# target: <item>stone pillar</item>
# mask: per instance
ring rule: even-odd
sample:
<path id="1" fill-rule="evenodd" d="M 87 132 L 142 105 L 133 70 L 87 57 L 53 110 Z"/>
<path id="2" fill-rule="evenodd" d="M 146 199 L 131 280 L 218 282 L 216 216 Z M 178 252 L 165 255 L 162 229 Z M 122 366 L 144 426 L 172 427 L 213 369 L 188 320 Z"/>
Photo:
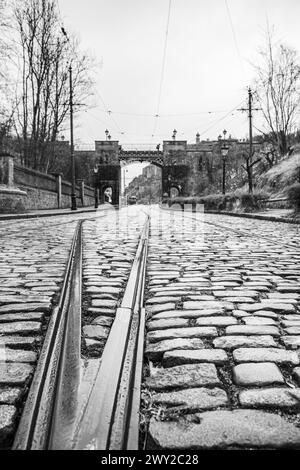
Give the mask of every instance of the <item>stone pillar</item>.
<path id="1" fill-rule="evenodd" d="M 52 173 L 53 177 L 54 175 L 56 179 L 56 184 L 57 202 L 57 208 L 60 209 L 62 205 L 62 174 L 60 173 Z"/>
<path id="2" fill-rule="evenodd" d="M 4 153 L 0 153 L 0 213 L 21 213 L 25 211 L 26 205 L 27 193 L 14 186 L 14 165 L 13 156 L 8 153 L 2 152 Z"/>
<path id="3" fill-rule="evenodd" d="M 0 154 L 0 185 L 4 185 L 8 187 L 12 187 L 14 184 L 14 167 L 13 156 L 7 153 L 4 153 Z"/>

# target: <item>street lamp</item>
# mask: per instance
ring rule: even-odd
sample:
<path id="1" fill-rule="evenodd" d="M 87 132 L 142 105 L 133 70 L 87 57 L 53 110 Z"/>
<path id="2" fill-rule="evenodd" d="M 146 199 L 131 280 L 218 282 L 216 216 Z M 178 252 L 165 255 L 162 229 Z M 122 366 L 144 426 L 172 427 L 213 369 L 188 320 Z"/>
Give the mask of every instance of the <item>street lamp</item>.
<path id="1" fill-rule="evenodd" d="M 94 189 L 95 205 L 95 209 L 99 208 L 98 207 L 98 202 L 99 204 L 98 197 L 98 190 L 97 186 L 98 182 L 97 176 L 99 171 L 99 169 L 97 165 L 96 164 L 93 170 L 94 172 Z"/>
<path id="2" fill-rule="evenodd" d="M 224 143 L 221 148 L 221 153 L 223 161 L 223 171 L 222 188 L 222 193 L 225 194 L 225 178 L 226 166 L 225 168 L 226 157 L 228 153 L 229 149 L 229 147 Z"/>

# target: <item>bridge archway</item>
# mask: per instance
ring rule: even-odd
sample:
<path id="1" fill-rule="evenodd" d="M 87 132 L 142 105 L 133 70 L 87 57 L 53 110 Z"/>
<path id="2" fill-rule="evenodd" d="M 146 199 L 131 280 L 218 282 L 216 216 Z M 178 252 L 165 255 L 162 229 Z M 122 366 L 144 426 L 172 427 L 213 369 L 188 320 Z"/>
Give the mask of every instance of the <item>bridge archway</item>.
<path id="1" fill-rule="evenodd" d="M 113 197 L 113 190 L 112 186 L 107 186 L 103 188 L 103 195 L 102 197 L 104 202 L 111 203 L 112 203 Z"/>
<path id="2" fill-rule="evenodd" d="M 162 188 L 162 196 L 168 195 L 170 198 L 171 188 L 176 187 L 181 196 L 187 194 L 187 183 L 191 169 L 187 157 L 187 141 L 163 141 L 163 151 L 158 150 L 124 150 L 118 141 L 105 140 L 107 141 L 95 141 L 96 153 L 96 162 L 98 169 L 98 186 L 101 200 L 99 201 L 104 203 L 104 192 L 106 188 L 112 187 L 112 204 L 119 204 L 120 200 L 121 178 L 121 167 L 129 163 L 138 162 L 146 162 L 161 168 Z"/>
<path id="3" fill-rule="evenodd" d="M 162 166 L 155 162 L 127 162 L 121 161 L 121 200 L 122 204 L 126 204 L 129 198 L 133 197 L 136 198 L 137 203 L 146 204 L 156 204 L 160 202 L 162 198 Z"/>

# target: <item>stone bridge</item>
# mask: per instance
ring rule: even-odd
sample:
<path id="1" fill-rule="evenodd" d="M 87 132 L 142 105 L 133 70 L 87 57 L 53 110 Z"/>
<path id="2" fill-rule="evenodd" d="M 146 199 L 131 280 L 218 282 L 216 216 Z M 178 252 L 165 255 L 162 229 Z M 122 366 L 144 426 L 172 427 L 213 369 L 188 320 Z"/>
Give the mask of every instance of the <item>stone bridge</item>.
<path id="1" fill-rule="evenodd" d="M 176 188 L 180 196 L 187 196 L 191 194 L 192 187 L 191 180 L 197 177 L 198 168 L 193 165 L 192 159 L 188 157 L 187 141 L 183 141 L 171 140 L 163 142 L 163 149 L 154 151 L 134 150 L 124 150 L 118 141 L 106 140 L 95 142 L 95 146 L 97 170 L 97 177 L 100 202 L 104 201 L 104 193 L 107 188 L 112 188 L 112 204 L 119 204 L 121 177 L 121 167 L 127 164 L 137 162 L 145 162 L 156 165 L 161 168 L 162 182 L 162 196 L 170 196 L 171 188 Z"/>

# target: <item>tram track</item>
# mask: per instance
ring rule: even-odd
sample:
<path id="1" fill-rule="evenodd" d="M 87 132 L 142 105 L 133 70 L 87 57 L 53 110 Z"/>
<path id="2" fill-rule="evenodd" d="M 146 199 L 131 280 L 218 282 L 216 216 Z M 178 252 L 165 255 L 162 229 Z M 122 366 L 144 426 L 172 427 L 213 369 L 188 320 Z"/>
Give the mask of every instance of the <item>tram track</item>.
<path id="1" fill-rule="evenodd" d="M 143 298 L 149 229 L 149 217 L 141 232 L 138 246 L 121 304 L 117 311 L 97 372 L 94 376 L 83 409 L 79 405 L 79 395 L 81 375 L 81 303 L 82 261 L 82 227 L 84 220 L 79 221 L 76 227 L 59 302 L 52 313 L 37 366 L 14 441 L 13 448 L 17 450 L 60 449 L 84 449 L 88 448 L 103 449 L 138 449 L 138 438 L 139 393 L 142 369 L 144 324 Z"/>
<path id="2" fill-rule="evenodd" d="M 149 334 L 149 321 L 157 319 L 152 313 L 146 318 L 147 308 L 149 313 L 152 307 L 143 296 L 153 295 L 154 283 L 150 290 L 146 286 L 146 266 L 147 262 L 151 212 L 141 210 L 147 219 L 139 233 L 139 241 L 126 283 L 126 287 L 118 301 L 115 315 L 101 357 L 92 360 L 90 366 L 83 373 L 82 362 L 91 360 L 84 355 L 81 348 L 82 340 L 82 289 L 83 225 L 88 221 L 93 222 L 99 217 L 88 217 L 77 222 L 58 305 L 53 309 L 35 373 L 14 441 L 13 449 L 52 450 L 82 449 L 87 450 L 137 450 L 139 446 L 140 425 L 139 420 L 143 370 L 147 365 L 152 346 L 146 354 L 144 362 L 144 343 L 149 349 L 149 337 L 145 343 L 145 334 Z M 175 313 L 180 314 L 181 304 L 204 294 L 208 301 L 219 301 L 218 297 L 213 300 L 210 288 L 204 287 L 208 284 L 207 276 L 201 280 L 199 292 L 195 289 L 194 280 L 185 292 L 180 288 L 188 285 L 179 283 L 175 278 L 173 294 L 177 299 L 174 305 Z M 249 233 L 236 228 L 204 220 L 203 223 L 216 228 L 221 232 L 227 231 L 241 237 L 250 237 Z M 164 271 L 162 258 L 159 263 L 166 279 L 173 279 L 173 272 Z M 209 325 L 223 317 L 229 320 L 223 311 L 213 319 L 206 319 Z M 213 351 L 212 339 L 205 339 L 206 349 Z M 195 320 L 183 320 L 188 327 L 195 327 Z M 169 365 L 161 364 L 159 360 L 154 366 L 168 369 Z M 148 447 L 148 432 L 146 428 L 144 445 Z M 224 328 L 220 322 L 220 327 L 219 335 L 224 335 Z M 195 219 L 196 216 L 184 214 L 187 219 Z M 154 275 L 149 270 L 148 281 Z M 107 276 L 105 283 L 114 278 Z M 153 277 L 165 278 L 157 273 Z M 264 237 L 272 244 L 277 242 Z M 242 320 L 232 320 L 234 325 Z M 295 249 L 294 245 L 288 245 L 289 248 Z M 159 297 L 160 287 L 155 296 Z M 177 271 L 182 276 L 181 267 Z M 190 255 L 185 253 L 187 261 Z M 178 267 L 182 261 L 178 258 Z M 281 247 L 288 246 L 281 242 Z M 177 228 L 171 224 L 172 230 Z M 229 365 L 234 367 L 232 360 Z M 171 256 L 176 258 L 176 252 Z M 206 284 L 201 289 L 201 283 Z M 230 369 L 227 364 L 224 369 Z M 156 236 L 154 227 L 154 241 Z M 265 297 L 263 292 L 260 297 Z M 148 324 L 145 329 L 146 319 Z M 178 291 L 175 295 L 175 287 Z"/>

